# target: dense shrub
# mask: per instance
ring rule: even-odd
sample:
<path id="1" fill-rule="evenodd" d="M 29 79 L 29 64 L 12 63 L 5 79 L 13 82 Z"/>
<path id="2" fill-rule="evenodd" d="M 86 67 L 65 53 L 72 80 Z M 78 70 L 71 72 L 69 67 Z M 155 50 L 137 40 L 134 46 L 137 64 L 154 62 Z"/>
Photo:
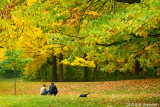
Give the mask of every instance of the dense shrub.
<path id="1" fill-rule="evenodd" d="M 1 74 L 2 78 L 8 79 L 9 78 L 14 78 L 14 71 L 12 70 L 6 70 Z M 15 71 L 15 77 L 21 77 L 22 76 L 22 72 L 20 71 Z"/>

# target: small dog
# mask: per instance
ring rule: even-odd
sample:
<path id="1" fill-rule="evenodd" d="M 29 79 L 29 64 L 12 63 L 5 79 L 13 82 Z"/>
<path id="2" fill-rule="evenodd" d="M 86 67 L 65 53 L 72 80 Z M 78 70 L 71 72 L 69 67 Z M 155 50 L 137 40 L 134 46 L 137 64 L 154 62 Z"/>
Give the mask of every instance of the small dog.
<path id="1" fill-rule="evenodd" d="M 82 94 L 78 97 L 87 97 L 87 96 L 90 92 L 86 94 Z"/>

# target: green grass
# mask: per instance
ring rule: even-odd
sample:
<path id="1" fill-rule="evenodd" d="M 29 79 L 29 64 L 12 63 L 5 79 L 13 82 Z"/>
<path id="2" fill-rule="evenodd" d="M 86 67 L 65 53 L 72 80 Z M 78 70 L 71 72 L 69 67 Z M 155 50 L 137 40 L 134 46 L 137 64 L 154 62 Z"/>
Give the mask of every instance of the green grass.
<path id="1" fill-rule="evenodd" d="M 83 106 L 88 107 L 86 106 L 91 107 L 106 107 L 107 105 L 111 105 L 111 103 L 106 101 L 104 100 L 106 99 L 90 98 L 80 98 L 72 96 L 43 96 L 27 95 L 23 95 L 25 96 L 19 95 L 21 96 L 17 95 L 19 96 L 1 96 L 0 106 L 3 107 L 85 107 Z"/>
<path id="2" fill-rule="evenodd" d="M 57 96 L 43 96 L 39 95 L 39 93 L 40 89 L 43 84 L 47 84 L 47 90 L 51 82 L 31 82 L 27 81 L 17 80 L 17 94 L 18 95 L 14 96 L 14 84 L 13 80 L 4 80 L 0 81 L 0 107 L 108 107 L 124 107 L 128 105 L 136 106 L 136 104 L 138 104 L 142 106 L 146 104 L 153 104 L 160 105 L 160 87 L 159 83 L 160 79 L 140 79 L 138 80 L 126 80 L 120 81 L 98 82 L 55 82 L 55 84 L 58 88 L 59 92 Z M 93 92 L 86 97 L 88 98 L 79 98 L 80 93 L 86 93 L 89 92 Z"/>
<path id="3" fill-rule="evenodd" d="M 158 100 L 159 98 L 157 97 L 157 102 L 154 101 L 156 98 L 150 98 L 136 99 L 138 98 L 128 99 L 127 97 L 123 98 L 113 98 L 116 96 L 112 95 L 112 99 L 111 97 L 101 98 L 90 97 L 84 98 L 77 98 L 79 97 L 65 95 L 61 96 L 50 96 L 30 95 L 16 95 L 18 96 L 11 95 L 7 96 L 7 95 L 5 96 L 1 96 L 0 99 L 0 107 L 104 107 L 108 106 L 113 107 L 124 107 L 128 105 L 126 104 L 153 104 L 153 102 L 158 105 Z M 140 101 L 142 102 L 137 102 Z"/>

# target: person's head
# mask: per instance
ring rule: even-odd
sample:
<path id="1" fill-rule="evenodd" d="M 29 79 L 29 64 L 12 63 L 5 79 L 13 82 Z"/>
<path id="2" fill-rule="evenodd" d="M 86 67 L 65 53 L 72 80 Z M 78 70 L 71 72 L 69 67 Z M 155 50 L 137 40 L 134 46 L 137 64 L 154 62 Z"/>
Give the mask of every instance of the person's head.
<path id="1" fill-rule="evenodd" d="M 54 85 L 54 83 L 50 83 L 53 85 Z"/>
<path id="2" fill-rule="evenodd" d="M 43 87 L 46 87 L 45 83 L 44 85 L 43 83 Z"/>

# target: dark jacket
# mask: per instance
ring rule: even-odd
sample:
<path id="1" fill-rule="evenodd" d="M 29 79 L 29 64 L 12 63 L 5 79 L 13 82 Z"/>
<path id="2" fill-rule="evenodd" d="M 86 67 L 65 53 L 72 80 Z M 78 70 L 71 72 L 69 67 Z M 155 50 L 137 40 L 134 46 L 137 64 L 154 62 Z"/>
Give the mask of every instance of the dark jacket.
<path id="1" fill-rule="evenodd" d="M 58 91 L 56 86 L 52 84 L 51 84 L 49 88 L 49 93 L 52 94 L 59 92 Z"/>

